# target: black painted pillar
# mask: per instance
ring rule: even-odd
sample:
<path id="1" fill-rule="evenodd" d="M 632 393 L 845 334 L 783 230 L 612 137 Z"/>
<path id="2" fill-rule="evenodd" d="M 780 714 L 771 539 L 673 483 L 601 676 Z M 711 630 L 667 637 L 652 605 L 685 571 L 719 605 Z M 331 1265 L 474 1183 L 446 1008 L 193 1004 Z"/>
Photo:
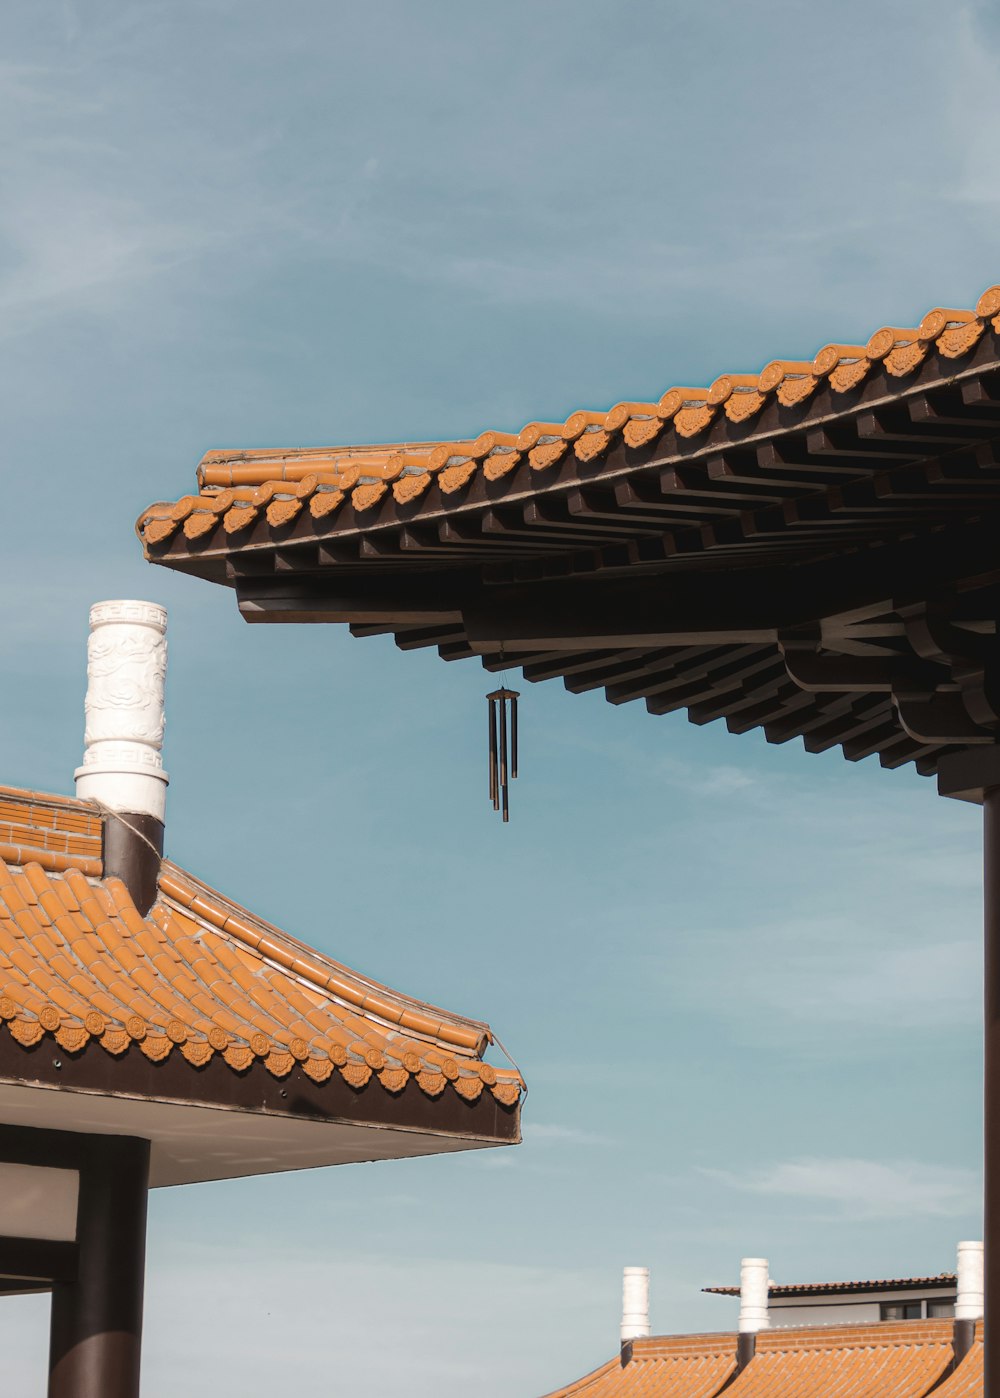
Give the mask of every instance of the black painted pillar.
<path id="1" fill-rule="evenodd" d="M 48 1398 L 139 1398 L 139 1385 L 150 1142 L 129 1137 L 90 1137 L 80 1172 L 78 1220 L 78 1272 L 76 1282 L 54 1284 L 52 1296 Z"/>
<path id="2" fill-rule="evenodd" d="M 983 796 L 984 826 L 984 917 L 985 931 L 984 1058 L 985 1080 L 984 1105 L 984 1211 L 985 1289 L 984 1327 L 985 1353 L 984 1398 L 1000 1398 L 1000 785 L 985 789 Z"/>

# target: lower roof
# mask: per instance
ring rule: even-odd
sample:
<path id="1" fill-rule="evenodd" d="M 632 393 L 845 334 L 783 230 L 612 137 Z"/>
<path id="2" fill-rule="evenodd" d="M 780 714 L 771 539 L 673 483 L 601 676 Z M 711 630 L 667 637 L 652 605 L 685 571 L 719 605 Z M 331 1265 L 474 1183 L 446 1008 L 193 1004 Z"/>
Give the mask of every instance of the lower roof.
<path id="1" fill-rule="evenodd" d="M 484 1056 L 493 1037 L 488 1025 L 443 1011 L 368 980 L 261 920 L 173 864 L 162 863 L 156 900 L 143 918 L 120 879 L 104 877 L 100 857 L 100 818 L 87 803 L 0 788 L 0 818 L 17 827 L 17 840 L 0 845 L 0 1122 L 148 1136 L 154 1141 L 153 1175 L 162 1183 L 516 1141 L 522 1083 L 517 1069 L 492 1066 Z M 66 830 L 75 823 L 87 849 L 65 850 Z M 234 1113 L 259 1119 L 237 1126 Z"/>
<path id="2" fill-rule="evenodd" d="M 664 1398 L 714 1398 L 724 1390 L 728 1398 L 925 1398 L 932 1390 L 940 1398 L 982 1398 L 982 1329 L 978 1325 L 975 1344 L 953 1373 L 953 1324 L 949 1321 L 912 1321 L 866 1325 L 800 1327 L 762 1332 L 756 1338 L 756 1354 L 735 1378 L 737 1335 L 731 1334 L 662 1337 L 634 1340 L 627 1352 L 553 1394 L 549 1398 Z"/>

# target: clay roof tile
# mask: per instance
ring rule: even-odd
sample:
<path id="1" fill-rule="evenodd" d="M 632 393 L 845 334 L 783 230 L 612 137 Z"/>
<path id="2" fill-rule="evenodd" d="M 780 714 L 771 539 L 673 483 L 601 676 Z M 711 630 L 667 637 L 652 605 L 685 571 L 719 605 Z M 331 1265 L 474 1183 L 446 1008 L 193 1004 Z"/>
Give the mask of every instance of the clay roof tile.
<path id="1" fill-rule="evenodd" d="M 533 488 L 545 488 L 546 474 L 570 455 L 592 471 L 619 440 L 633 450 L 647 445 L 668 428 L 682 441 L 700 438 L 720 417 L 738 425 L 752 419 L 772 392 L 785 409 L 805 404 L 824 382 L 837 394 L 853 393 L 876 368 L 895 378 L 907 378 L 932 351 L 952 360 L 969 353 L 988 327 L 1000 333 L 1000 287 L 994 285 L 981 295 L 974 310 L 933 307 L 914 328 L 886 326 L 873 332 L 865 345 L 828 344 L 811 360 L 774 359 L 760 372 L 723 373 L 707 388 L 670 387 L 656 404 L 626 401 L 608 410 L 573 411 L 564 422 L 533 421 L 517 432 L 490 429 L 473 438 L 367 446 L 241 451 L 209 451 L 198 468 L 199 495 L 149 506 L 135 526 L 146 551 L 165 551 L 179 529 L 192 547 L 241 547 L 243 532 L 260 523 L 276 531 L 289 530 L 302 517 L 316 528 L 327 530 L 348 496 L 358 518 L 348 524 L 363 530 L 385 520 L 385 508 L 408 510 L 460 505 L 468 486 L 481 474 L 486 483 L 500 481 L 525 460 L 531 473 L 542 473 Z M 249 487 L 251 495 L 219 501 L 219 491 Z M 428 488 L 436 479 L 442 493 L 432 497 Z"/>
<path id="2" fill-rule="evenodd" d="M 17 1044 L 31 1048 L 48 1033 L 68 1052 L 79 1052 L 93 1039 L 112 1054 L 139 1052 L 157 1063 L 176 1051 L 197 1067 L 219 1054 L 234 1071 L 244 1071 L 256 1058 L 275 1076 L 284 1076 L 297 1061 L 318 1082 L 337 1070 L 359 1091 L 376 1075 L 382 1089 L 398 1094 L 412 1078 L 434 1096 L 448 1086 L 470 1102 L 486 1087 L 504 1106 L 516 1103 L 523 1087 L 518 1073 L 480 1063 L 491 1036 L 487 1026 L 412 1000 L 353 972 L 261 920 L 171 863 L 162 863 L 158 898 L 147 917 L 140 916 L 122 882 L 102 877 L 100 816 L 85 803 L 0 788 L 0 812 L 24 831 L 23 845 L 0 845 L 0 1023 Z M 51 847 L 66 816 L 75 817 L 85 852 L 73 856 Z"/>

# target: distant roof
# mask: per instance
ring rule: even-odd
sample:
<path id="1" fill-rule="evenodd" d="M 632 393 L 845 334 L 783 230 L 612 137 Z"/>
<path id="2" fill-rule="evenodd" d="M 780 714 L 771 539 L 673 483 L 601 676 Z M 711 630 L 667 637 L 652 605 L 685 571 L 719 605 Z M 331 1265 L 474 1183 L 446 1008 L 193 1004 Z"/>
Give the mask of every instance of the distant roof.
<path id="1" fill-rule="evenodd" d="M 0 1026 L 0 1082 L 57 1085 L 71 1092 L 46 1099 L 44 1111 L 68 1102 L 72 1090 L 177 1100 L 244 1112 L 300 1114 L 311 1127 L 323 1119 L 350 1121 L 354 1135 L 339 1142 L 337 1159 L 372 1158 L 388 1146 L 394 1131 L 383 1128 L 381 1144 L 361 1143 L 357 1127 L 368 1125 L 503 1144 L 517 1139 L 517 1109 L 523 1084 L 516 1069 L 495 1067 L 482 1059 L 492 1036 L 487 1024 L 457 1016 L 392 991 L 348 969 L 263 921 L 170 862 L 161 865 L 157 898 L 146 917 L 140 916 L 123 882 L 102 875 L 100 815 L 86 802 L 0 787 Z M 191 1140 L 175 1146 L 165 1183 L 200 1169 Z M 13 1115 L 21 1098 L 0 1090 L 0 1121 L 34 1125 L 34 1117 Z M 396 1154 L 425 1153 L 415 1135 L 395 1137 Z M 234 1160 L 220 1167 L 227 1173 L 251 1173 Z M 306 1147 L 299 1164 L 319 1164 Z"/>
<path id="2" fill-rule="evenodd" d="M 633 1340 L 630 1359 L 623 1363 L 618 1356 L 581 1379 L 553 1393 L 548 1398 L 691 1398 L 714 1398 L 724 1390 L 727 1398 L 868 1398 L 923 1398 L 933 1390 L 937 1398 L 983 1398 L 981 1326 L 977 1327 L 977 1341 L 952 1375 L 946 1377 L 953 1360 L 951 1321 L 914 1321 L 837 1327 L 805 1327 L 762 1332 L 757 1336 L 756 1353 L 744 1370 L 733 1379 L 737 1338 L 733 1333 Z"/>
<path id="3" fill-rule="evenodd" d="M 953 1273 L 943 1273 L 936 1276 L 854 1281 L 793 1284 L 769 1284 L 768 1290 L 771 1297 L 811 1296 L 860 1293 L 879 1291 L 922 1290 L 957 1286 L 957 1275 Z M 740 1290 L 739 1286 L 703 1287 L 705 1293 L 733 1296 L 739 1296 Z"/>
<path id="4" fill-rule="evenodd" d="M 659 1337 L 632 1341 L 632 1358 L 624 1366 L 618 1356 L 583 1378 L 551 1394 L 548 1398 L 576 1398 L 577 1394 L 590 1398 L 616 1398 L 620 1395 L 647 1394 L 662 1398 L 712 1398 L 729 1382 L 736 1367 L 736 1338 L 729 1334 Z"/>

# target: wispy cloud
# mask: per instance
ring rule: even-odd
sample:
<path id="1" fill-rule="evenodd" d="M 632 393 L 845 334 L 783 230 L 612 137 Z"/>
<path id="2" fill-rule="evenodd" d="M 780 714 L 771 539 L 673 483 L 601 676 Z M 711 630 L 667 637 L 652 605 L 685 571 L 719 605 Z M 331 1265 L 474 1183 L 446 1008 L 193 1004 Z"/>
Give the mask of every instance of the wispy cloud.
<path id="1" fill-rule="evenodd" d="M 613 1144 L 609 1137 L 581 1128 L 557 1124 L 528 1122 L 524 1128 L 524 1138 L 527 1143 L 560 1146 L 564 1145 L 575 1146 L 579 1145 L 600 1146 Z"/>
<path id="2" fill-rule="evenodd" d="M 815 1158 L 805 1156 L 744 1173 L 706 1168 L 701 1172 L 731 1189 L 771 1196 L 784 1202 L 814 1204 L 834 1218 L 853 1221 L 866 1220 L 952 1218 L 976 1212 L 979 1206 L 982 1185 L 976 1171 L 958 1167 L 930 1165 L 915 1161 L 888 1162 L 847 1157 Z"/>
<path id="3" fill-rule="evenodd" d="M 539 1391 L 538 1375 L 552 1368 L 553 1341 L 545 1326 L 533 1327 L 531 1318 L 559 1299 L 559 1315 L 595 1308 L 604 1300 L 602 1280 L 576 1268 L 517 1266 L 474 1257 L 452 1262 L 435 1257 L 346 1252 L 333 1237 L 297 1251 L 277 1244 L 264 1253 L 233 1243 L 221 1250 L 187 1242 L 183 1247 L 153 1247 L 147 1284 L 143 1364 L 152 1392 L 182 1392 L 190 1398 L 213 1398 L 218 1392 L 223 1363 L 232 1389 L 255 1395 L 278 1391 L 293 1392 L 301 1398 L 326 1398 L 332 1388 L 372 1396 L 406 1393 L 416 1398 L 437 1398 L 443 1392 L 529 1393 Z M 32 1392 L 44 1389 L 45 1301 L 40 1304 L 14 1303 L 21 1332 L 18 1336 L 4 1324 L 6 1379 L 10 1392 Z M 489 1379 L 483 1383 L 483 1355 L 489 1354 Z M 496 1345 L 501 1334 L 512 1342 Z"/>

